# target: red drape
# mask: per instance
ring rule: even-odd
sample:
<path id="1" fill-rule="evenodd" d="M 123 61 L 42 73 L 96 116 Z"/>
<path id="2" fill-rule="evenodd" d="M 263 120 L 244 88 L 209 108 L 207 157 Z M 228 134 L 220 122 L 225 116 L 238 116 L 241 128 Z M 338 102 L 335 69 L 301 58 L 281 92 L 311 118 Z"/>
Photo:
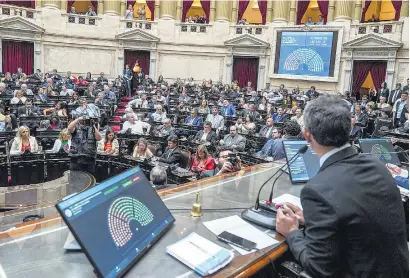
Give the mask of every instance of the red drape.
<path id="1" fill-rule="evenodd" d="M 386 76 L 387 64 L 386 62 L 373 61 L 372 63 L 371 61 L 371 67 L 370 71 L 375 87 L 377 91 L 381 88 L 381 84 L 385 81 Z"/>
<path id="2" fill-rule="evenodd" d="M 400 13 L 402 4 L 402 0 L 392 0 L 392 5 L 394 6 L 395 12 L 395 19 L 396 21 L 399 20 L 400 16 Z"/>
<path id="3" fill-rule="evenodd" d="M 34 66 L 34 44 L 29 42 L 24 42 L 12 41 L 2 40 L 2 66 L 3 72 L 8 72 L 13 73 L 17 72 L 17 68 L 21 67 L 24 73 L 29 74 L 27 75 L 33 74 Z"/>
<path id="4" fill-rule="evenodd" d="M 98 0 L 91 0 L 91 3 L 96 14 L 97 14 L 98 6 Z"/>
<path id="5" fill-rule="evenodd" d="M 127 10 L 129 5 L 135 6 L 134 5 L 136 1 L 134 0 L 127 0 Z"/>
<path id="6" fill-rule="evenodd" d="M 353 76 L 352 93 L 354 94 L 359 93 L 361 86 L 365 80 L 367 76 L 370 71 L 372 64 L 366 61 L 358 61 L 354 63 L 353 72 Z"/>
<path id="7" fill-rule="evenodd" d="M 361 21 L 362 22 L 366 21 L 365 20 L 365 15 L 370 5 L 372 0 L 365 0 L 365 4 L 362 10 Z"/>
<path id="8" fill-rule="evenodd" d="M 193 3 L 193 0 L 185 0 L 183 1 L 182 14 L 181 21 L 184 22 L 185 22 L 187 13 L 191 7 Z"/>
<path id="9" fill-rule="evenodd" d="M 155 0 L 147 0 L 146 3 L 149 9 L 150 9 L 151 15 L 151 20 L 154 21 L 155 7 Z"/>
<path id="10" fill-rule="evenodd" d="M 234 57 L 233 70 L 233 80 L 231 81 L 237 80 L 239 84 L 240 87 L 244 87 L 246 86 L 248 81 L 252 81 L 252 85 L 255 89 L 255 91 L 257 87 L 258 67 L 259 59 L 257 58 L 250 58 Z"/>
<path id="11" fill-rule="evenodd" d="M 325 25 L 327 22 L 328 10 L 329 2 L 328 0 L 317 0 L 319 9 L 323 17 L 324 23 Z"/>
<path id="12" fill-rule="evenodd" d="M 298 1 L 297 10 L 297 25 L 300 25 L 303 17 L 310 3 L 310 0 L 300 0 Z"/>
<path id="13" fill-rule="evenodd" d="M 267 1 L 265 0 L 258 0 L 258 4 L 260 12 L 261 12 L 262 18 L 262 24 L 265 25 L 266 23 L 267 6 Z"/>
<path id="14" fill-rule="evenodd" d="M 3 0 L 2 3 L 3 4 L 5 4 L 17 6 L 29 8 L 35 8 L 35 0 Z"/>
<path id="15" fill-rule="evenodd" d="M 75 2 L 75 0 L 67 0 L 67 12 L 68 14 L 71 10 L 71 8 Z"/>
<path id="16" fill-rule="evenodd" d="M 133 69 L 135 62 L 138 60 L 140 66 L 145 74 L 149 74 L 150 58 L 150 52 L 148 51 L 137 51 L 125 50 L 124 53 L 124 68 L 127 63 L 129 65 L 131 69 Z"/>
<path id="17" fill-rule="evenodd" d="M 242 20 L 243 14 L 245 13 L 246 9 L 247 8 L 250 1 L 248 0 L 239 0 L 238 9 L 238 20 Z"/>
<path id="18" fill-rule="evenodd" d="M 212 1 L 208 0 L 201 0 L 200 2 L 203 9 L 205 13 L 206 17 L 206 23 L 209 23 L 210 13 L 210 2 Z"/>

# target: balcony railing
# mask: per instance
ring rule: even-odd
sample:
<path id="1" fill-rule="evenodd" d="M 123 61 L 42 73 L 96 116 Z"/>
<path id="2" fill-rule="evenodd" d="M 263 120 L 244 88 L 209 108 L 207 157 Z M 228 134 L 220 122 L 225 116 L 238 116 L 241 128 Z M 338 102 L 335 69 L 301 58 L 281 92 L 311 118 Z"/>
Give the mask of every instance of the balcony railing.
<path id="1" fill-rule="evenodd" d="M 266 31 L 268 28 L 268 26 L 264 25 L 232 25 L 230 31 L 231 36 L 236 36 L 240 35 L 249 34 L 257 36 L 260 35 L 264 35 Z"/>
<path id="2" fill-rule="evenodd" d="M 4 18 L 14 16 L 20 16 L 29 19 L 35 19 L 37 11 L 34 9 L 23 7 L 8 5 L 0 4 L 0 18 Z"/>
<path id="3" fill-rule="evenodd" d="M 208 33 L 212 25 L 208 24 L 190 23 L 177 23 L 179 30 L 180 33 L 197 33 L 195 34 L 202 33 Z"/>
<path id="4" fill-rule="evenodd" d="M 102 18 L 98 16 L 91 16 L 75 14 L 67 14 L 67 23 L 70 24 L 90 25 L 91 26 L 100 26 L 101 24 L 101 20 Z"/>
<path id="5" fill-rule="evenodd" d="M 373 33 L 379 34 L 386 38 L 395 40 L 401 42 L 402 38 L 402 28 L 403 22 L 399 21 L 388 21 L 384 22 L 377 22 L 361 23 L 351 24 L 350 35 L 350 39 L 354 39 L 361 36 L 368 34 Z"/>
<path id="6" fill-rule="evenodd" d="M 121 22 L 121 26 L 127 30 L 132 29 L 139 29 L 147 31 L 155 31 L 156 33 L 158 23 L 155 21 L 138 20 L 128 19 L 122 19 Z"/>

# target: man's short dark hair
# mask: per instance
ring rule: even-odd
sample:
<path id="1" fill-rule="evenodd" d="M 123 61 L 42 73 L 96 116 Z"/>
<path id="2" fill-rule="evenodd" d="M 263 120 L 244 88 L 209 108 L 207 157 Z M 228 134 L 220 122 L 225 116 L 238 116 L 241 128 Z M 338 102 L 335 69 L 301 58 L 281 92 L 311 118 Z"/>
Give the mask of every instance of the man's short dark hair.
<path id="1" fill-rule="evenodd" d="M 212 127 L 212 123 L 209 121 L 205 121 L 204 123 L 204 127 L 205 125 L 208 126 Z"/>
<path id="2" fill-rule="evenodd" d="M 282 128 L 283 135 L 291 136 L 294 137 L 299 136 L 300 132 L 301 134 L 301 129 L 299 124 L 295 121 L 285 121 Z"/>
<path id="3" fill-rule="evenodd" d="M 176 135 L 170 135 L 167 139 L 168 142 L 178 143 L 178 136 Z"/>
<path id="4" fill-rule="evenodd" d="M 349 141 L 349 136 L 351 129 L 351 115 L 349 107 L 343 99 L 337 96 L 327 95 L 323 95 L 309 102 L 308 102 L 303 114 L 304 122 L 304 128 L 309 131 L 317 142 L 322 146 L 337 147 L 341 147 Z"/>

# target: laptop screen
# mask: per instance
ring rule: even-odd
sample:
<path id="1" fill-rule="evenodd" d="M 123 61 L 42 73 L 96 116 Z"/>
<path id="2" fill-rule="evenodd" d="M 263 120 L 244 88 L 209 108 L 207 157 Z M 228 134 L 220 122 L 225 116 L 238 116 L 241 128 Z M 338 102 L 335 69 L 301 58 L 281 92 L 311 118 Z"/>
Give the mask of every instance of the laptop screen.
<path id="1" fill-rule="evenodd" d="M 320 166 L 319 158 L 312 150 L 309 145 L 308 150 L 303 154 L 301 154 L 289 165 L 290 160 L 298 151 L 301 147 L 308 143 L 305 141 L 296 141 L 284 140 L 283 143 L 287 161 L 288 163 L 288 167 L 291 180 L 292 183 L 303 183 L 308 181 L 318 173 Z"/>
<path id="2" fill-rule="evenodd" d="M 118 277 L 123 275 L 164 232 L 175 220 L 139 167 L 137 167 L 126 171 L 106 181 L 57 204 L 56 207 L 76 239 L 100 276 L 105 277 Z"/>
<path id="3" fill-rule="evenodd" d="M 400 161 L 394 147 L 391 142 L 389 138 L 371 138 L 369 139 L 359 139 L 359 143 L 362 153 L 366 154 L 370 154 L 382 161 L 386 163 L 390 163 L 399 166 L 401 165 Z"/>

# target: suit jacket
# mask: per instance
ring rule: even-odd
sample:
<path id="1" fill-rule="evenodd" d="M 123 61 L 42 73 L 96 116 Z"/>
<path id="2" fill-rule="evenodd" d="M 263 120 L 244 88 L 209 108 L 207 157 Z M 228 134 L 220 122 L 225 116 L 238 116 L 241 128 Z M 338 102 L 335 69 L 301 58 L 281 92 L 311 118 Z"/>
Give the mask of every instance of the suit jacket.
<path id="1" fill-rule="evenodd" d="M 201 118 L 198 116 L 196 116 L 193 120 L 192 117 L 190 116 L 188 116 L 185 122 L 185 124 L 189 125 L 192 119 L 193 121 L 192 122 L 192 126 L 201 126 Z"/>
<path id="2" fill-rule="evenodd" d="M 270 127 L 266 125 L 264 126 L 263 126 L 259 132 L 260 137 L 261 136 L 269 139 L 272 138 L 272 130 L 274 129 L 273 125 L 272 127 Z M 270 134 L 266 134 L 269 132 L 270 130 Z"/>
<path id="3" fill-rule="evenodd" d="M 286 118 L 286 114 L 279 115 L 276 113 L 275 112 L 272 116 L 273 119 L 275 123 L 282 122 L 284 122 Z"/>
<path id="4" fill-rule="evenodd" d="M 307 272 L 314 277 L 347 277 L 378 278 L 409 277 L 409 264 L 405 217 L 400 194 L 395 182 L 383 163 L 371 156 L 357 153 L 354 148 L 348 147 L 330 156 L 321 167 L 318 174 L 309 181 L 303 188 L 301 192 L 301 200 L 305 222 L 305 231 L 295 230 L 289 233 L 286 239 L 291 251 Z"/>
<path id="5" fill-rule="evenodd" d="M 163 154 L 159 159 L 160 162 L 163 162 L 169 164 L 173 164 L 177 163 L 179 166 L 181 162 L 181 155 L 182 157 L 181 150 L 177 147 L 173 149 L 169 149 L 168 146 L 165 150 L 165 151 Z"/>
<path id="6" fill-rule="evenodd" d="M 402 90 L 398 89 L 400 90 L 392 90 L 387 101 L 390 105 L 394 105 L 394 104 L 397 100 L 398 99 L 401 97 L 402 91 Z"/>
<path id="7" fill-rule="evenodd" d="M 212 130 L 207 134 L 206 141 L 212 143 L 213 145 L 216 141 L 217 139 L 216 137 L 216 133 Z M 201 130 L 197 132 L 193 140 L 196 141 L 200 141 L 203 135 L 204 135 L 204 131 L 202 130 Z"/>
<path id="8" fill-rule="evenodd" d="M 223 116 L 222 116 L 218 114 L 215 116 L 212 114 L 211 114 L 207 116 L 206 121 L 208 121 L 212 123 L 212 128 L 218 129 L 220 130 L 224 129 L 224 120 Z"/>
<path id="9" fill-rule="evenodd" d="M 221 110 L 221 114 L 224 116 L 234 116 L 236 115 L 236 111 L 234 106 L 231 104 L 226 107 L 222 107 Z"/>
<path id="10" fill-rule="evenodd" d="M 368 115 L 364 112 L 363 112 L 358 115 L 360 116 L 357 116 L 356 120 L 356 124 L 361 127 L 367 127 L 368 119 Z"/>
<path id="11" fill-rule="evenodd" d="M 229 134 L 225 136 L 223 140 L 225 146 L 231 149 L 239 151 L 243 151 L 245 150 L 246 142 L 246 138 L 238 134 L 234 137 L 230 136 L 230 134 Z M 231 147 L 236 144 L 236 148 Z"/>
<path id="12" fill-rule="evenodd" d="M 358 143 L 358 141 L 361 137 L 362 139 L 362 132 L 363 134 L 361 127 L 357 126 L 355 126 L 351 129 L 350 136 L 350 140 L 354 142 L 354 143 Z"/>
<path id="13" fill-rule="evenodd" d="M 30 116 L 37 115 L 41 115 L 40 111 L 38 107 L 32 106 L 30 108 L 31 112 L 30 115 L 27 115 L 27 110 L 25 106 L 21 106 L 23 107 L 19 107 L 17 113 L 19 117 L 23 115 Z"/>

